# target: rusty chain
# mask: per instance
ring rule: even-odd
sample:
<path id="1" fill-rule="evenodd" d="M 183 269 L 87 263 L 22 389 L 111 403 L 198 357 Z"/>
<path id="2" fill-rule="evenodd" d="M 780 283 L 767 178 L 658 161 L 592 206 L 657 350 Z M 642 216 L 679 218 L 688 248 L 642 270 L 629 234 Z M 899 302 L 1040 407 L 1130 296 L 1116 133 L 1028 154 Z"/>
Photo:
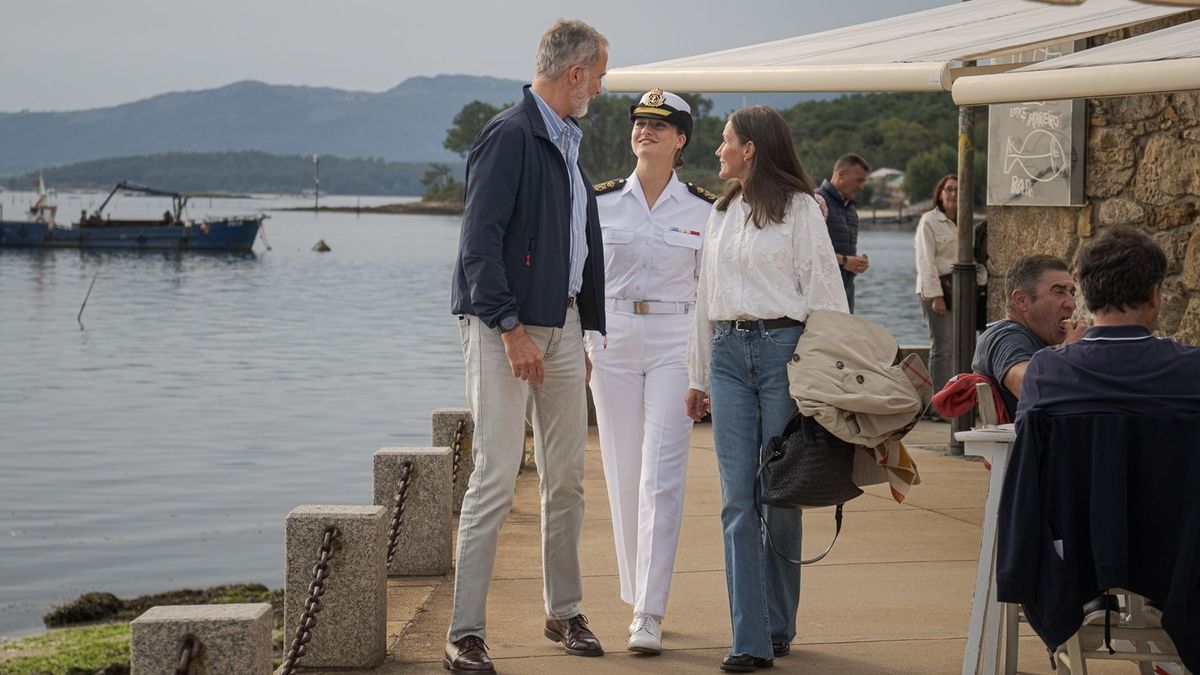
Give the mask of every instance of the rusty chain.
<path id="1" fill-rule="evenodd" d="M 452 482 L 452 487 L 456 487 L 460 470 L 460 466 L 462 454 L 466 423 L 466 419 L 460 419 L 454 432 L 451 443 L 453 459 Z"/>
<path id="2" fill-rule="evenodd" d="M 198 659 L 201 649 L 201 642 L 195 635 L 187 634 L 183 636 L 180 649 L 179 664 L 174 675 L 189 675 L 193 659 Z"/>
<path id="3" fill-rule="evenodd" d="M 392 513 L 392 520 L 388 537 L 387 562 L 390 566 L 395 554 L 398 538 L 403 519 L 406 498 L 413 474 L 413 461 L 406 461 L 402 464 L 399 488 L 395 494 Z"/>
<path id="4" fill-rule="evenodd" d="M 312 631 L 316 624 L 316 616 L 322 608 L 321 598 L 326 590 L 326 582 L 329 577 L 329 562 L 332 557 L 334 541 L 342 534 L 335 526 L 329 526 L 324 533 L 322 543 L 318 550 L 318 561 L 313 568 L 313 579 L 309 586 L 309 595 L 304 604 L 304 610 L 298 623 L 295 635 L 281 667 L 280 675 L 293 675 L 299 660 L 307 653 L 307 644 L 312 640 Z"/>

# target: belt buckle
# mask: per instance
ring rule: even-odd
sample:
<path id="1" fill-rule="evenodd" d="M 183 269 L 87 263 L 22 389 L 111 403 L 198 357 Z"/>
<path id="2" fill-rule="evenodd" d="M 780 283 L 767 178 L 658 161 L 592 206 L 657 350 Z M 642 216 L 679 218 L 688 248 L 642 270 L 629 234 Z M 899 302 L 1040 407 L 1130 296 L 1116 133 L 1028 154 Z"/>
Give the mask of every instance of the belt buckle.
<path id="1" fill-rule="evenodd" d="M 742 331 L 752 331 L 756 326 L 757 321 L 751 320 L 735 320 L 732 322 L 735 330 Z"/>
<path id="2" fill-rule="evenodd" d="M 633 314 L 647 314 L 651 313 L 650 303 L 647 301 L 633 301 Z"/>

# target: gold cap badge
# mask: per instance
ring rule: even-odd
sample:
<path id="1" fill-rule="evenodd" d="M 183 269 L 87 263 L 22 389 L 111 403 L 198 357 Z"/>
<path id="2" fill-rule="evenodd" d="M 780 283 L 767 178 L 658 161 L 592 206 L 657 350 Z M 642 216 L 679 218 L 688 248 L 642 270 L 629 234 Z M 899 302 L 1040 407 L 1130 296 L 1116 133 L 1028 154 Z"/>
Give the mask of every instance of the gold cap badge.
<path id="1" fill-rule="evenodd" d="M 663 94 L 663 90 L 659 88 L 654 88 L 649 91 L 643 99 L 643 103 L 650 106 L 657 107 L 661 106 L 665 102 L 665 98 Z"/>

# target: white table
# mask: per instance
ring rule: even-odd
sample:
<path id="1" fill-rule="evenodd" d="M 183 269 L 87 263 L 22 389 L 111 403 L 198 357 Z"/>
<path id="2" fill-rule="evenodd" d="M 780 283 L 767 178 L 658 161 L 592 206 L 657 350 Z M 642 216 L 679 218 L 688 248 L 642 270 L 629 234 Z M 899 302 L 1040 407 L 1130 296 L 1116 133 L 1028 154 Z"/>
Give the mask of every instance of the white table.
<path id="1" fill-rule="evenodd" d="M 1017 649 L 1016 628 L 1017 608 L 997 602 L 995 585 L 997 520 L 1002 487 L 1015 434 L 1011 423 L 997 427 L 979 428 L 955 434 L 955 438 L 963 443 L 965 455 L 981 456 L 991 464 L 989 488 L 985 508 L 981 545 L 970 620 L 962 671 L 963 675 L 976 675 L 981 655 L 983 660 L 981 672 L 987 675 L 997 673 L 1001 639 L 1001 622 L 1005 624 L 1004 631 L 1010 637 L 1006 642 L 1004 669 L 1006 675 L 1016 673 Z"/>

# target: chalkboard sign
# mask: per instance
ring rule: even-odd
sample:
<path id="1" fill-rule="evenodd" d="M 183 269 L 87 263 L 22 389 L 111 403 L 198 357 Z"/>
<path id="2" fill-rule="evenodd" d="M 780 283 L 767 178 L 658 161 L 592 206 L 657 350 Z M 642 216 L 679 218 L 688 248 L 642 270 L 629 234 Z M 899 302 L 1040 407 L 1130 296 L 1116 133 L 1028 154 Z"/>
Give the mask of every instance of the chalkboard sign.
<path id="1" fill-rule="evenodd" d="M 1066 206 L 1083 204 L 1083 195 L 1086 101 L 1077 100 L 1039 101 L 989 106 L 988 185 L 988 205 Z M 1073 52 L 1073 45 L 1069 43 L 997 59 L 993 63 L 1029 63 Z"/>

